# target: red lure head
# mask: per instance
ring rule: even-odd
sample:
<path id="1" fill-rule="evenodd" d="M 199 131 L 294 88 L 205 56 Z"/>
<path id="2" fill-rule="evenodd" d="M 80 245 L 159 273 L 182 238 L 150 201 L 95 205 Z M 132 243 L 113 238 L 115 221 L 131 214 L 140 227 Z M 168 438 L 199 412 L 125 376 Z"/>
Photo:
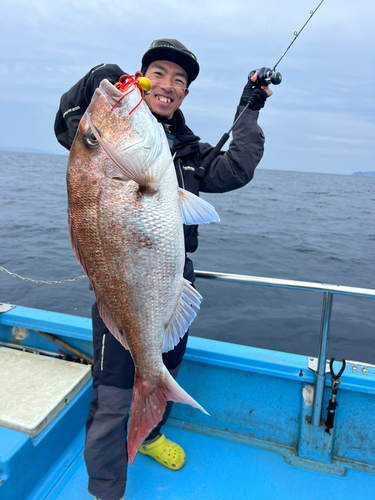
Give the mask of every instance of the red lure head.
<path id="1" fill-rule="evenodd" d="M 124 94 L 111 109 L 112 112 L 115 107 L 119 104 L 124 97 L 134 91 L 138 87 L 141 91 L 141 98 L 139 102 L 129 113 L 129 115 L 140 105 L 144 98 L 144 90 L 137 78 L 133 75 L 123 75 L 119 78 L 119 82 L 114 85 L 118 90 Z"/>

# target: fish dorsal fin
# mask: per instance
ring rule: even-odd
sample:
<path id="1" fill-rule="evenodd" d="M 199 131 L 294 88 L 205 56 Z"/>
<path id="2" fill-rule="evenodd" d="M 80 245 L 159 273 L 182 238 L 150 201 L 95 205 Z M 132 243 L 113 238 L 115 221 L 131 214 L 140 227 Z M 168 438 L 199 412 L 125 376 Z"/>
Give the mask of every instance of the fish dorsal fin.
<path id="1" fill-rule="evenodd" d="M 199 309 L 202 297 L 190 283 L 190 282 L 184 279 L 183 282 L 183 288 L 180 301 L 174 316 L 168 326 L 167 326 L 163 341 L 163 352 L 167 352 L 174 348 L 185 334 L 196 315 L 196 313 L 193 306 Z"/>
<path id="2" fill-rule="evenodd" d="M 220 218 L 212 205 L 196 195 L 181 188 L 178 188 L 182 219 L 184 224 L 189 225 L 193 225 L 214 222 L 219 222 Z"/>
<path id="3" fill-rule="evenodd" d="M 106 142 L 101 136 L 94 124 L 93 124 L 89 115 L 87 115 L 87 122 L 92 132 L 108 156 L 125 176 L 132 180 L 141 186 L 157 186 L 160 182 L 160 180 L 169 166 L 169 162 L 162 168 L 155 169 L 154 165 L 161 153 L 163 148 L 163 141 L 166 141 L 165 135 L 161 125 L 156 122 L 152 121 L 150 126 L 154 129 L 155 136 L 152 141 L 148 140 L 148 136 L 143 140 L 122 150 L 121 153 L 113 146 Z M 151 142 L 147 159 L 140 153 L 143 149 L 142 143 L 147 144 Z"/>

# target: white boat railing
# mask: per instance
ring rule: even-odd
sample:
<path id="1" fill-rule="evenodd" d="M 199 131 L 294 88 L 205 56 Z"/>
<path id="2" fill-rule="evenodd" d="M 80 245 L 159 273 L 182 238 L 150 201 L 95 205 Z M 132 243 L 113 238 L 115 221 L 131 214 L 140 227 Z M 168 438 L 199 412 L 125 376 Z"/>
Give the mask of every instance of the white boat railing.
<path id="1" fill-rule="evenodd" d="M 252 276 L 195 270 L 195 274 L 197 278 L 217 280 L 230 282 L 290 289 L 314 291 L 323 292 L 323 297 L 322 314 L 319 346 L 318 363 L 315 380 L 312 418 L 311 422 L 315 427 L 320 425 L 323 403 L 325 380 L 326 363 L 328 348 L 330 324 L 333 296 L 335 294 L 366 297 L 375 299 L 375 290 L 371 289 L 334 285 L 314 282 L 310 282 L 268 278 Z"/>

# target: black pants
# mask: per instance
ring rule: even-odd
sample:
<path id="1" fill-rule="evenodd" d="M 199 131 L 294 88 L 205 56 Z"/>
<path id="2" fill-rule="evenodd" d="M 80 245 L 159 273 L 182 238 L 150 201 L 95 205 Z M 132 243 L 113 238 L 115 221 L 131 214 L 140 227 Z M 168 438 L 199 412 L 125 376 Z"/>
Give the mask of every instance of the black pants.
<path id="1" fill-rule="evenodd" d="M 84 456 L 89 477 L 89 492 L 98 498 L 106 500 L 119 500 L 124 494 L 127 476 L 127 465 L 128 461 L 126 444 L 127 432 L 127 424 L 132 397 L 134 378 L 134 364 L 129 351 L 124 348 L 107 329 L 99 314 L 96 302 L 92 308 L 94 359 L 94 374 L 93 378 L 94 396 L 90 406 L 86 427 L 86 439 Z M 188 331 L 173 350 L 163 354 L 163 361 L 172 376 L 176 378 L 184 355 L 188 336 Z M 151 440 L 157 436 L 162 426 L 167 420 L 172 408 L 172 402 L 168 402 L 162 420 L 146 439 Z"/>

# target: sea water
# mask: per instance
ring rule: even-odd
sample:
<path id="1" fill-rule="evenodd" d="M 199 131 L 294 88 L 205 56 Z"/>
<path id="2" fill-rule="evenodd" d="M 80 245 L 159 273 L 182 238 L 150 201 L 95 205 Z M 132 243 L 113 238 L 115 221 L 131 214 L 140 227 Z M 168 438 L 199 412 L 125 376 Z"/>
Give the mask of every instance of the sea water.
<path id="1" fill-rule="evenodd" d="M 201 225 L 199 249 L 192 256 L 196 269 L 273 278 L 319 282 L 375 289 L 375 178 L 339 175 L 257 169 L 253 181 L 242 189 L 223 194 L 201 194 L 205 199 L 214 205 L 221 218 L 220 224 Z M 17 274 L 37 280 L 56 281 L 84 275 L 71 250 L 66 214 L 67 200 L 65 179 L 67 156 L 8 152 L 0 152 L 0 265 Z M 204 298 L 200 311 L 191 328 L 190 335 L 317 357 L 323 293 L 200 280 L 195 283 Z M 334 295 L 328 356 L 375 363 L 375 299 Z M 70 314 L 89 317 L 94 297 L 88 286 L 88 280 L 52 286 L 25 282 L 0 272 L 0 301 Z"/>

